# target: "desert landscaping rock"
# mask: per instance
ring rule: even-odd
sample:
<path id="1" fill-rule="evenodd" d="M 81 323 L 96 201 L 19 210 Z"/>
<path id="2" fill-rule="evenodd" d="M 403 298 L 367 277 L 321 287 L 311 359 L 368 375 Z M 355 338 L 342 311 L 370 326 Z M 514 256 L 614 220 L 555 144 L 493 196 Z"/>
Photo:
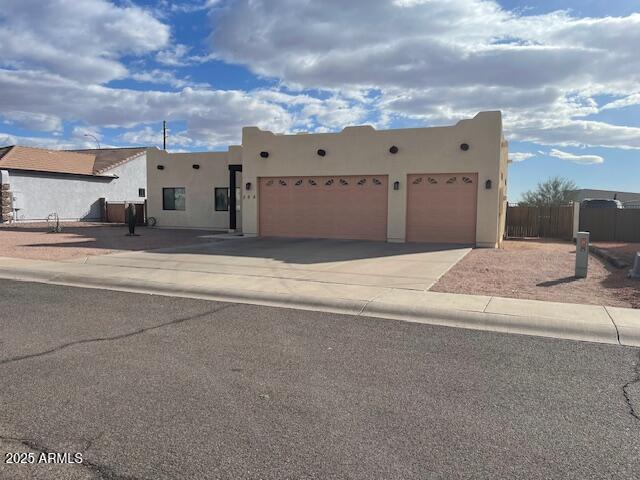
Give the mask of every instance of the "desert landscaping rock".
<path id="1" fill-rule="evenodd" d="M 593 255 L 590 257 L 588 278 L 584 279 L 574 279 L 575 246 L 570 242 L 551 240 L 511 240 L 505 241 L 502 249 L 475 249 L 449 271 L 432 287 L 430 291 L 483 295 L 558 302 L 640 308 L 640 282 L 628 279 L 626 270 L 614 268 Z"/>
<path id="2" fill-rule="evenodd" d="M 143 227 L 137 227 L 136 232 L 140 236 L 132 237 L 125 236 L 128 231 L 126 225 L 82 222 L 64 222 L 62 233 L 50 234 L 46 222 L 24 224 L 22 223 L 13 225 L 5 224 L 0 225 L 0 256 L 19 258 L 57 261 L 61 260 L 82 259 L 88 256 L 102 255 L 123 251 L 136 251 L 168 247 L 175 247 L 213 241 L 211 235 L 216 232 L 200 230 L 172 229 L 159 229 Z"/>

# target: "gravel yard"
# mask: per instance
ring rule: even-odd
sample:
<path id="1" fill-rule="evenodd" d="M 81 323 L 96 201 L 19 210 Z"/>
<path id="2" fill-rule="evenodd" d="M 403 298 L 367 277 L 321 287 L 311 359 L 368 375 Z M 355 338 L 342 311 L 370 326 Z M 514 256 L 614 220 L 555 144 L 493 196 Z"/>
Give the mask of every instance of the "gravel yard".
<path id="1" fill-rule="evenodd" d="M 138 226 L 135 231 L 139 236 L 127 237 L 128 228 L 122 225 L 79 222 L 71 222 L 63 223 L 63 231 L 59 233 L 50 233 L 46 223 L 38 223 L 20 224 L 16 226 L 0 225 L 0 256 L 44 260 L 67 260 L 81 258 L 91 255 L 102 255 L 122 251 L 134 251 L 188 245 L 211 241 L 211 236 L 217 232 L 200 230 L 176 229 L 156 229 Z"/>
<path id="2" fill-rule="evenodd" d="M 572 303 L 597 304 L 626 307 L 640 308 L 640 281 L 627 278 L 628 269 L 618 269 L 611 267 L 591 254 L 589 262 L 589 274 L 587 279 L 574 279 L 575 246 L 571 242 L 535 240 L 505 241 L 503 249 L 474 249 L 438 281 L 431 289 L 431 291 L 471 294 L 491 295 L 505 297 L 531 299 Z"/>

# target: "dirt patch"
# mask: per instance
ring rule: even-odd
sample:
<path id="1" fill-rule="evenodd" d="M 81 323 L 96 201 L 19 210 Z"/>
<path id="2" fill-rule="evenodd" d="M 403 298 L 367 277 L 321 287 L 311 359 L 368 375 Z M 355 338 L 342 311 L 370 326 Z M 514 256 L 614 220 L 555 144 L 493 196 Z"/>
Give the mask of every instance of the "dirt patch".
<path id="1" fill-rule="evenodd" d="M 195 244 L 212 241 L 210 236 L 217 232 L 200 230 L 160 229 L 141 227 L 136 228 L 137 236 L 127 236 L 128 228 L 123 225 L 76 222 L 63 223 L 63 231 L 59 233 L 50 233 L 46 223 L 32 223 L 15 226 L 0 225 L 0 256 L 44 260 L 67 260 L 122 251 L 135 251 Z"/>
<path id="2" fill-rule="evenodd" d="M 640 281 L 627 279 L 627 269 L 615 269 L 591 254 L 589 261 L 589 274 L 587 279 L 578 279 L 574 278 L 575 245 L 569 242 L 532 240 L 525 241 L 505 241 L 503 249 L 475 249 L 441 278 L 431 289 L 432 291 L 456 293 L 491 295 L 504 297 L 543 300 L 570 303 L 578 303 L 640 308 Z"/>

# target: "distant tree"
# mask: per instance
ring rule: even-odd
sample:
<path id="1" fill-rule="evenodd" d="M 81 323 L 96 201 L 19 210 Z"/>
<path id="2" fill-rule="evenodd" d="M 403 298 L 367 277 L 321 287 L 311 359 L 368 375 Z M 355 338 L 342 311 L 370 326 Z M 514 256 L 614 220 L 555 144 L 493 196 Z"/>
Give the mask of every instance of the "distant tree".
<path id="1" fill-rule="evenodd" d="M 567 204 L 572 200 L 572 192 L 577 189 L 577 185 L 571 180 L 561 177 L 552 177 L 544 182 L 538 183 L 537 188 L 526 192 L 522 195 L 522 199 L 518 204 L 525 206 L 551 206 Z"/>

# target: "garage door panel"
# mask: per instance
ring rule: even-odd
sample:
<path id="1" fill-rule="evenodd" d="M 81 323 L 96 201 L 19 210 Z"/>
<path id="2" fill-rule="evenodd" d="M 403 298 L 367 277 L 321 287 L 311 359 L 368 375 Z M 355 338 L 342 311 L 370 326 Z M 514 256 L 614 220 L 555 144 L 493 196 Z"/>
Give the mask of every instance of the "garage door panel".
<path id="1" fill-rule="evenodd" d="M 418 242 L 449 243 L 457 243 L 474 244 L 476 239 L 477 174 L 464 173 L 462 174 L 413 174 L 408 176 L 407 209 L 407 241 Z"/>
<path id="2" fill-rule="evenodd" d="M 387 228 L 388 177 L 382 176 L 306 177 L 270 177 L 260 178 L 259 209 L 259 232 L 261 236 L 276 236 L 310 238 L 330 238 L 386 240 Z"/>

